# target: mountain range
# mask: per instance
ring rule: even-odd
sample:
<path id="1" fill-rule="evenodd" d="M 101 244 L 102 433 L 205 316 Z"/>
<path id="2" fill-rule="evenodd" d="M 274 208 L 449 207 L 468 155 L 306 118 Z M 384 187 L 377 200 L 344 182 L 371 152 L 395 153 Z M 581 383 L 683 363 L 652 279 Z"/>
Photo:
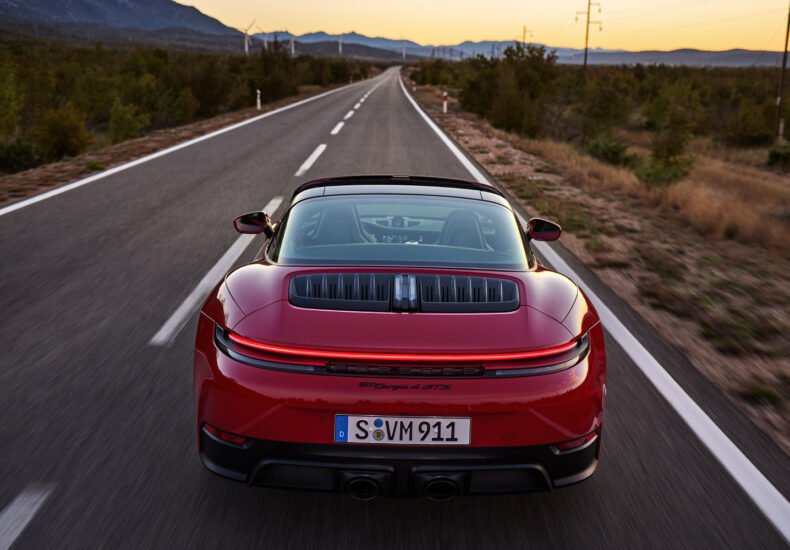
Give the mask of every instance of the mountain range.
<path id="1" fill-rule="evenodd" d="M 183 5 L 171 0 L 0 0 L 0 29 L 15 34 L 34 34 L 58 38 L 115 43 L 147 43 L 165 46 L 242 51 L 243 38 L 240 32 L 190 6 Z M 339 34 L 313 32 L 295 36 L 286 31 L 260 33 L 253 36 L 253 49 L 262 48 L 264 41 L 295 41 L 295 52 L 317 55 L 338 55 L 337 43 L 342 40 L 343 55 L 391 61 L 405 57 L 407 61 L 424 58 L 460 59 L 476 55 L 499 56 L 513 41 L 466 41 L 456 44 L 421 45 L 413 41 L 368 36 L 354 32 Z M 743 50 L 711 51 L 688 49 L 669 51 L 634 51 L 590 49 L 589 64 L 658 64 L 704 66 L 779 66 L 781 58 L 780 52 Z M 583 50 L 571 48 L 557 48 L 547 45 L 548 49 L 556 52 L 559 63 L 578 64 L 583 61 Z"/>
<path id="2" fill-rule="evenodd" d="M 12 17 L 16 19 L 54 24 L 87 23 L 144 30 L 153 30 L 169 28 L 184 28 L 204 33 L 221 35 L 240 34 L 235 30 L 230 28 L 219 21 L 202 13 L 198 9 L 168 0 L 0 0 L 0 16 Z"/>

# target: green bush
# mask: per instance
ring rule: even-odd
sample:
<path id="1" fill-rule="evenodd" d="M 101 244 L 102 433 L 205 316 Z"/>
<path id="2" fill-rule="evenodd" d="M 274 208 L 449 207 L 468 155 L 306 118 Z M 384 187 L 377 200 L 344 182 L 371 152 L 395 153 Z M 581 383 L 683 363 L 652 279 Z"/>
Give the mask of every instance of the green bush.
<path id="1" fill-rule="evenodd" d="M 632 157 L 627 154 L 628 146 L 618 139 L 610 135 L 602 135 L 590 142 L 586 149 L 587 153 L 593 157 L 605 163 L 617 166 L 624 166 L 629 165 L 632 161 Z"/>
<path id="2" fill-rule="evenodd" d="M 790 143 L 784 142 L 786 143 L 777 144 L 770 148 L 768 154 L 768 160 L 767 162 L 769 166 L 786 170 L 790 169 Z"/>
<path id="3" fill-rule="evenodd" d="M 669 163 L 652 158 L 646 160 L 635 169 L 635 173 L 639 179 L 649 186 L 666 186 L 679 180 L 687 175 L 693 163 L 693 159 L 689 158 L 676 159 Z"/>
<path id="4" fill-rule="evenodd" d="M 139 136 L 150 121 L 148 115 L 138 112 L 138 109 L 132 105 L 125 105 L 116 97 L 112 107 L 109 124 L 109 133 L 111 141 L 114 144 Z"/>
<path id="5" fill-rule="evenodd" d="M 38 136 L 38 146 L 43 156 L 48 160 L 57 160 L 65 156 L 75 156 L 86 150 L 92 140 L 86 128 L 84 120 L 80 112 L 69 102 L 59 108 L 49 110 L 44 117 Z"/>
<path id="6" fill-rule="evenodd" d="M 773 108 L 772 102 L 768 99 L 759 104 L 754 98 L 744 98 L 740 103 L 737 113 L 730 117 L 723 129 L 722 136 L 724 142 L 731 146 L 751 147 L 769 144 L 773 138 L 773 130 L 772 126 Z"/>

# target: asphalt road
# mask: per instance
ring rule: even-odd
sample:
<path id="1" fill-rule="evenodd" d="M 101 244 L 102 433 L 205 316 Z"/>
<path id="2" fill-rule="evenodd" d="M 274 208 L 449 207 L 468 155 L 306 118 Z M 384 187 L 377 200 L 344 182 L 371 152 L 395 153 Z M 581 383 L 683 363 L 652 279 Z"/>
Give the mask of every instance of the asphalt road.
<path id="1" fill-rule="evenodd" d="M 346 496 L 294 493 L 248 487 L 215 477 L 202 468 L 195 451 L 191 378 L 194 313 L 169 346 L 151 346 L 148 342 L 237 238 L 230 222 L 236 214 L 259 208 L 278 195 L 287 199 L 300 182 L 320 176 L 372 173 L 419 174 L 469 178 L 469 174 L 407 100 L 393 70 L 375 79 L 357 84 L 0 217 L 0 511 L 0 547 L 14 540 L 17 548 L 486 548 L 490 547 L 633 548 L 785 548 L 787 543 L 612 338 L 608 338 L 609 378 L 602 464 L 593 478 L 583 484 L 550 493 L 500 497 L 459 498 L 443 504 L 422 499 L 357 502 Z M 562 249 L 557 248 L 713 419 L 785 497 L 790 493 L 790 468 L 787 457 L 730 406 L 684 359 Z M 327 147 L 301 177 L 293 175 L 321 143 Z M 263 242 L 258 236 L 236 263 L 250 260 Z M 376 85 L 375 91 L 355 110 L 355 103 Z M 329 133 L 353 110 L 338 134 Z"/>

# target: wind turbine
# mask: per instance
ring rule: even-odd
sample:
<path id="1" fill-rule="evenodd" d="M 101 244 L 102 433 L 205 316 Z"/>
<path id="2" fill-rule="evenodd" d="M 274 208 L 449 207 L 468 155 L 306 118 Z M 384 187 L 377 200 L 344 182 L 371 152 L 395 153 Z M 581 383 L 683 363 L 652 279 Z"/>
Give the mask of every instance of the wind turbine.
<path id="1" fill-rule="evenodd" d="M 268 43 L 266 31 L 265 31 L 258 26 L 256 24 L 256 29 L 259 31 L 262 36 L 263 42 L 263 47 L 265 51 L 268 51 Z"/>
<path id="2" fill-rule="evenodd" d="M 253 21 L 247 28 L 242 31 L 244 35 L 244 47 L 245 55 L 249 56 L 249 49 L 251 42 L 248 32 L 253 25 L 255 24 L 256 20 Z"/>

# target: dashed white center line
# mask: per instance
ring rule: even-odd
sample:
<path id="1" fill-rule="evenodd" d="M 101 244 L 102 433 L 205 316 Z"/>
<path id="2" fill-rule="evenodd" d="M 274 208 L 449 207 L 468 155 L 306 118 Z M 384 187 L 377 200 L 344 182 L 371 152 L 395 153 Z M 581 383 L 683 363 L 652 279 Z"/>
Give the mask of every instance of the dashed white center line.
<path id="1" fill-rule="evenodd" d="M 352 110 L 351 110 L 344 116 L 344 120 L 348 120 L 349 119 L 354 115 L 354 111 Z"/>
<path id="2" fill-rule="evenodd" d="M 354 109 L 355 110 L 359 109 L 361 106 L 361 102 L 357 102 L 359 103 L 355 104 Z"/>
<path id="3" fill-rule="evenodd" d="M 332 134 L 330 135 L 336 135 L 340 132 L 343 127 L 345 123 L 341 121 L 334 127 L 330 133 Z"/>
<path id="4" fill-rule="evenodd" d="M 326 144 L 320 144 L 302 164 L 294 175 L 298 177 L 304 175 L 310 168 L 325 150 L 327 146 Z"/>
<path id="5" fill-rule="evenodd" d="M 0 550 L 8 550 L 30 522 L 49 496 L 54 487 L 48 486 L 28 486 L 7 506 L 0 513 Z"/>
<path id="6" fill-rule="evenodd" d="M 166 346 L 170 344 L 181 330 L 199 304 L 203 301 L 214 286 L 231 268 L 256 236 L 252 234 L 245 234 L 240 236 L 207 273 L 151 339 L 148 345 L 155 346 Z M 283 196 L 277 196 L 270 200 L 262 210 L 271 216 L 277 211 L 283 200 Z"/>

